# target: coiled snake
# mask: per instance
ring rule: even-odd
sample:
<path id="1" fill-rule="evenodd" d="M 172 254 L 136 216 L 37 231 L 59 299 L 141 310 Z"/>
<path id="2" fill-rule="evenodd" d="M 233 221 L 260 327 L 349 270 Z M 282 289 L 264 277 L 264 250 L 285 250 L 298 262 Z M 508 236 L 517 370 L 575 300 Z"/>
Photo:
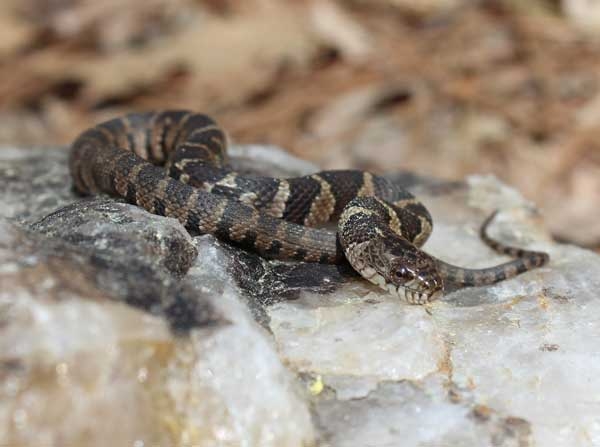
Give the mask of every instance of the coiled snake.
<path id="1" fill-rule="evenodd" d="M 85 131 L 73 143 L 70 158 L 70 169 L 77 191 L 87 194 L 102 192 L 122 197 L 152 213 L 176 218 L 190 231 L 213 235 L 222 240 L 254 251 L 267 258 L 328 263 L 348 262 L 365 278 L 409 303 L 424 304 L 442 295 L 445 280 L 466 286 L 492 284 L 545 264 L 549 259 L 547 254 L 509 247 L 488 238 L 486 229 L 493 216 L 487 219 L 481 230 L 482 239 L 495 250 L 517 258 L 501 265 L 475 270 L 450 265 L 420 250 L 432 231 L 432 219 L 425 207 L 406 190 L 396 187 L 384 178 L 356 170 L 324 171 L 308 176 L 285 179 L 242 176 L 227 168 L 226 136 L 213 120 L 205 115 L 184 111 L 162 111 L 126 115 L 100 124 Z M 322 223 L 338 219 L 338 232 L 313 227 Z"/>

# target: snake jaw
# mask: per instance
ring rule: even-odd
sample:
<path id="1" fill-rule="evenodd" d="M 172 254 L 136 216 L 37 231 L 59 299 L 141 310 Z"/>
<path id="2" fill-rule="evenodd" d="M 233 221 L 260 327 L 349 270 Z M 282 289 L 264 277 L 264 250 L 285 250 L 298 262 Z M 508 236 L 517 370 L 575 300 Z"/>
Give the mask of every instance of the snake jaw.
<path id="1" fill-rule="evenodd" d="M 394 286 L 393 284 L 389 284 L 387 290 L 392 294 L 398 297 L 409 304 L 423 305 L 439 299 L 443 293 L 443 289 L 428 290 L 430 289 L 421 289 L 403 286 Z"/>
<path id="2" fill-rule="evenodd" d="M 387 281 L 383 275 L 377 274 L 368 279 L 368 280 L 382 289 L 387 291 L 392 295 L 397 297 L 408 304 L 423 305 L 434 301 L 440 298 L 443 294 L 443 287 L 432 288 L 424 287 L 424 283 L 414 280 L 402 285 L 395 284 Z"/>

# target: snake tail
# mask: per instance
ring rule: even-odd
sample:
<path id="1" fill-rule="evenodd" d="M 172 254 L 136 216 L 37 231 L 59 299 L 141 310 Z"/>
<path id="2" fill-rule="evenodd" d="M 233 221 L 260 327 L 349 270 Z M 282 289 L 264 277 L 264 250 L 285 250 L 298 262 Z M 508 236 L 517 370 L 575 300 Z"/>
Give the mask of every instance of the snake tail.
<path id="1" fill-rule="evenodd" d="M 544 266 L 549 262 L 549 254 L 542 252 L 532 251 L 506 245 L 490 237 L 487 230 L 499 211 L 494 211 L 483 223 L 480 228 L 479 234 L 483 242 L 495 251 L 501 254 L 517 258 L 501 264 L 486 268 L 476 269 L 471 269 L 455 266 L 435 258 L 439 271 L 444 280 L 460 286 L 481 286 L 494 284 L 509 279 L 527 271 Z"/>

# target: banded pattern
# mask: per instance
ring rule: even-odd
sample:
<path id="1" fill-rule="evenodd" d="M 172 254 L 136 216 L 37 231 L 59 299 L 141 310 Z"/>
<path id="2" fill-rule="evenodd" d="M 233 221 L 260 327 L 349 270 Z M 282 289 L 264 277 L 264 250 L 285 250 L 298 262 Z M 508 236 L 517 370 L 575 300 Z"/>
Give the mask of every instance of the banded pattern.
<path id="1" fill-rule="evenodd" d="M 495 250 L 518 258 L 504 264 L 487 269 L 471 270 L 449 265 L 419 250 L 432 232 L 432 219 L 425 207 L 410 193 L 371 173 L 353 170 L 325 171 L 308 176 L 286 179 L 241 176 L 227 168 L 226 135 L 213 120 L 205 115 L 177 110 L 126 115 L 100 124 L 82 133 L 73 143 L 70 158 L 70 169 L 76 189 L 85 194 L 105 193 L 120 196 L 152 213 L 177 218 L 189 231 L 213 235 L 225 241 L 256 252 L 268 258 L 329 263 L 348 262 L 368 280 L 412 303 L 424 303 L 441 295 L 444 279 L 467 285 L 481 285 L 493 283 L 545 264 L 548 260 L 548 255 L 505 246 L 487 236 L 486 229 L 493 216 L 482 227 L 482 239 Z M 313 227 L 335 219 L 338 223 L 338 233 Z"/>

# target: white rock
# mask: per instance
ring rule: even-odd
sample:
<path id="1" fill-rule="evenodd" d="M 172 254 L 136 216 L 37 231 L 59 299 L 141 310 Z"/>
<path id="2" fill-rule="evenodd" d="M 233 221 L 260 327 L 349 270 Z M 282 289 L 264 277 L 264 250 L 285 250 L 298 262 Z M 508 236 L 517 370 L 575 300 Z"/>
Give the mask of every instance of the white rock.
<path id="1" fill-rule="evenodd" d="M 290 303 L 282 303 L 272 306 L 268 311 L 271 318 L 271 328 L 276 338 L 282 358 L 299 371 L 331 375 L 348 375 L 373 377 L 379 380 L 418 380 L 436 371 L 445 354 L 445 348 L 437 330 L 424 308 L 401 305 L 392 297 L 381 297 L 374 292 L 362 298 L 341 299 L 333 304 L 331 299 L 304 299 Z"/>
<path id="2" fill-rule="evenodd" d="M 467 267 L 483 267 L 506 261 L 479 241 L 478 226 L 495 208 L 501 210 L 490 229 L 493 237 L 517 246 L 549 252 L 551 264 L 492 286 L 458 290 L 425 307 L 404 305 L 357 278 L 335 287 L 346 277 L 331 269 L 304 291 L 301 283 L 308 271 L 295 271 L 293 290 L 303 289 L 299 298 L 270 305 L 252 301 L 252 293 L 240 290 L 238 274 L 283 294 L 287 287 L 285 265 L 266 262 L 224 246 L 209 236 L 192 238 L 199 257 L 181 282 L 195 292 L 185 299 L 207 301 L 221 319 L 212 326 L 196 324 L 185 334 L 175 335 L 159 312 L 155 315 L 112 300 L 89 276 L 84 254 L 58 253 L 57 258 L 36 247 L 32 235 L 0 221 L 0 445 L 174 445 L 307 446 L 319 442 L 321 446 L 506 446 L 527 445 L 569 447 L 600 445 L 600 355 L 600 255 L 553 242 L 544 228 L 540 214 L 514 190 L 489 177 L 472 177 L 461 187 L 419 188 L 418 195 L 432 212 L 436 229 L 424 248 L 441 259 Z M 46 209 L 37 212 L 37 196 L 27 197 L 29 176 L 44 165 L 44 155 L 37 151 L 22 170 L 18 159 L 0 160 L 0 184 L 11 185 L 11 197 L 2 198 L 5 211 L 25 224 L 75 199 L 64 186 L 41 176 L 33 191 L 47 191 Z M 312 168 L 274 151 L 240 149 L 251 164 L 263 161 L 279 165 L 278 171 L 295 175 Z M 57 154 L 51 155 L 49 171 L 67 175 Z M 247 306 L 260 314 L 267 331 L 254 321 Z M 110 256 L 111 242 L 102 245 L 103 256 Z M 232 270 L 232 258 L 243 266 Z"/>

